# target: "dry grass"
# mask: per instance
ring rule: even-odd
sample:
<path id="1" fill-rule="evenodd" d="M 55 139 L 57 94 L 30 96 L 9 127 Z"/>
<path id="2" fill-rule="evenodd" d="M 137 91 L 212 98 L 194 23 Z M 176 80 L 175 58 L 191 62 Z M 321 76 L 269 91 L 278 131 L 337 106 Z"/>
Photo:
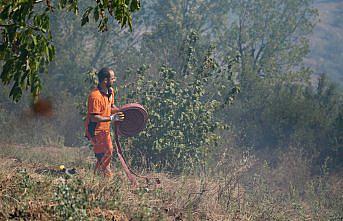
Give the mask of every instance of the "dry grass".
<path id="1" fill-rule="evenodd" d="M 342 217 L 342 202 L 342 179 L 336 176 L 329 179 L 327 185 L 323 185 L 323 179 L 317 178 L 311 180 L 306 171 L 306 165 L 301 167 L 301 155 L 297 155 L 293 152 L 286 156 L 281 156 L 284 160 L 277 169 L 271 169 L 262 162 L 245 156 L 243 161 L 235 152 L 230 152 L 219 160 L 216 169 L 201 177 L 189 175 L 174 176 L 163 173 L 153 173 L 148 175 L 158 177 L 161 181 L 161 185 L 157 186 L 154 182 L 147 183 L 141 179 L 139 188 L 132 189 L 122 171 L 117 169 L 115 178 L 109 180 L 92 174 L 92 166 L 93 160 L 91 151 L 86 148 L 46 147 L 30 147 L 3 145 L 0 157 L 0 220 L 12 219 L 23 220 L 179 220 L 337 220 Z M 65 175 L 42 173 L 42 169 L 48 168 L 53 169 L 62 162 L 68 166 L 73 166 L 77 168 L 78 174 L 71 177 Z M 301 194 L 296 188 L 296 177 L 304 173 L 308 175 L 300 182 L 304 187 Z M 291 184 L 284 182 L 287 176 L 293 176 Z M 328 193 L 331 201 L 327 201 Z M 295 162 L 289 162 L 296 157 Z"/>

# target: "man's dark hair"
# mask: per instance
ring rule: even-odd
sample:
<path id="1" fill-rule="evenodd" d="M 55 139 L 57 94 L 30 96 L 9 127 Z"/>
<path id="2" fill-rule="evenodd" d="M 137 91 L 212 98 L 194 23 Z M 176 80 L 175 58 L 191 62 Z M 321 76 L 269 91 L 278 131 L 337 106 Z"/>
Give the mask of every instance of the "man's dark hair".
<path id="1" fill-rule="evenodd" d="M 110 71 L 114 71 L 110 68 L 107 67 L 103 68 L 99 71 L 97 75 L 98 77 L 99 83 L 104 82 L 102 81 L 106 78 L 109 78 L 110 76 Z"/>

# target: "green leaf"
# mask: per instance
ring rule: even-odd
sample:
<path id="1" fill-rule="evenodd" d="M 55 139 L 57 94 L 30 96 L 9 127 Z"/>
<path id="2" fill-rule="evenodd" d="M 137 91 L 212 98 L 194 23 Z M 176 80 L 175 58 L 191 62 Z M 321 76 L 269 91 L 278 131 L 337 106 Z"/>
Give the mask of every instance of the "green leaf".
<path id="1" fill-rule="evenodd" d="M 35 35 L 31 35 L 31 36 L 34 46 L 37 46 L 37 37 Z"/>
<path id="2" fill-rule="evenodd" d="M 11 96 L 15 102 L 18 102 L 20 99 L 22 95 L 22 89 L 19 87 L 17 81 L 13 86 L 11 90 L 9 96 L 10 94 L 10 98 Z"/>
<path id="3" fill-rule="evenodd" d="M 132 0 L 130 6 L 130 11 L 132 12 L 136 11 L 140 9 L 140 0 Z"/>
<path id="4" fill-rule="evenodd" d="M 96 23 L 99 19 L 99 15 L 100 11 L 99 13 L 99 8 L 97 5 L 94 9 L 93 14 L 93 16 Z"/>
<path id="5" fill-rule="evenodd" d="M 50 62 L 54 59 L 55 53 L 55 47 L 52 45 L 51 44 L 48 48 L 48 53 L 49 57 L 48 55 L 48 61 Z"/>
<path id="6" fill-rule="evenodd" d="M 81 22 L 81 26 L 83 26 L 87 23 L 89 22 L 89 16 L 93 9 L 93 7 L 88 7 L 85 11 L 82 17 Z"/>

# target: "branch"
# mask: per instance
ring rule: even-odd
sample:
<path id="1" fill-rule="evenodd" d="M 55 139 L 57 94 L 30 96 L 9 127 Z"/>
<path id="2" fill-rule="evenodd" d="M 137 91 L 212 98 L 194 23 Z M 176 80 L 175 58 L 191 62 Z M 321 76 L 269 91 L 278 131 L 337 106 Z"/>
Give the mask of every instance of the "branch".
<path id="1" fill-rule="evenodd" d="M 41 31 L 39 32 L 45 33 L 40 27 L 31 25 L 30 24 L 26 24 L 26 26 L 22 27 L 21 26 L 21 25 L 14 23 L 10 24 L 0 24 L 0 27 L 6 27 L 17 26 L 22 28 L 22 29 L 26 28 L 30 28 L 36 31 Z"/>
<path id="2" fill-rule="evenodd" d="M 8 27 L 18 25 L 14 23 L 12 24 L 0 24 L 0 27 Z"/>
<path id="3" fill-rule="evenodd" d="M 262 39 L 261 45 L 254 60 L 254 66 L 256 66 L 257 62 L 258 61 L 260 56 L 266 45 L 264 42 L 264 39 Z"/>
<path id="4" fill-rule="evenodd" d="M 100 54 L 102 51 L 104 47 L 106 41 L 109 36 L 109 33 L 111 32 L 107 32 L 107 34 L 103 36 L 101 41 L 100 46 L 97 51 L 95 55 L 92 60 L 91 65 L 92 69 L 96 64 L 99 59 L 100 55 Z"/>
<path id="5" fill-rule="evenodd" d="M 131 41 L 131 43 L 126 46 L 125 49 L 124 49 L 116 55 L 109 61 L 104 62 L 104 64 L 106 64 L 106 66 L 111 66 L 116 64 L 116 58 L 120 56 L 124 53 L 128 51 L 127 50 L 135 45 L 139 42 L 140 38 L 144 33 L 142 31 L 141 34 L 137 33 L 139 34 L 135 35 Z M 107 64 L 106 63 L 108 62 L 112 62 Z"/>

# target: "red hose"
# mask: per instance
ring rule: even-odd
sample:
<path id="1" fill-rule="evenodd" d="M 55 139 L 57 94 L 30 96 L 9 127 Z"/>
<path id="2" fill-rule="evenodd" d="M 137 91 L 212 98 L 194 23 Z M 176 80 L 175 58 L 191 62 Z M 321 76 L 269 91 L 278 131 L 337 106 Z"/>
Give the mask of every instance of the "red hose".
<path id="1" fill-rule="evenodd" d="M 130 103 L 132 104 L 127 104 L 121 107 L 119 111 L 123 112 L 125 116 L 125 120 L 120 122 L 115 122 L 115 133 L 116 151 L 120 161 L 127 176 L 133 186 L 137 187 L 137 182 L 135 176 L 144 179 L 148 182 L 150 178 L 155 180 L 157 184 L 160 184 L 160 180 L 158 178 L 154 178 L 146 176 L 137 175 L 137 174 L 133 172 L 127 164 L 124 158 L 122 153 L 122 149 L 119 140 L 119 136 L 123 136 L 130 137 L 136 135 L 144 129 L 146 125 L 148 117 L 148 113 L 147 112 L 142 105 L 135 103 Z"/>
<path id="2" fill-rule="evenodd" d="M 148 114 L 146 110 L 145 110 L 143 106 L 137 103 L 131 103 L 122 106 L 119 111 L 123 112 L 125 116 L 125 120 L 121 122 L 120 122 L 116 125 L 118 128 L 118 133 L 120 136 L 124 136 L 129 137 L 133 136 L 144 130 L 148 119 Z"/>

